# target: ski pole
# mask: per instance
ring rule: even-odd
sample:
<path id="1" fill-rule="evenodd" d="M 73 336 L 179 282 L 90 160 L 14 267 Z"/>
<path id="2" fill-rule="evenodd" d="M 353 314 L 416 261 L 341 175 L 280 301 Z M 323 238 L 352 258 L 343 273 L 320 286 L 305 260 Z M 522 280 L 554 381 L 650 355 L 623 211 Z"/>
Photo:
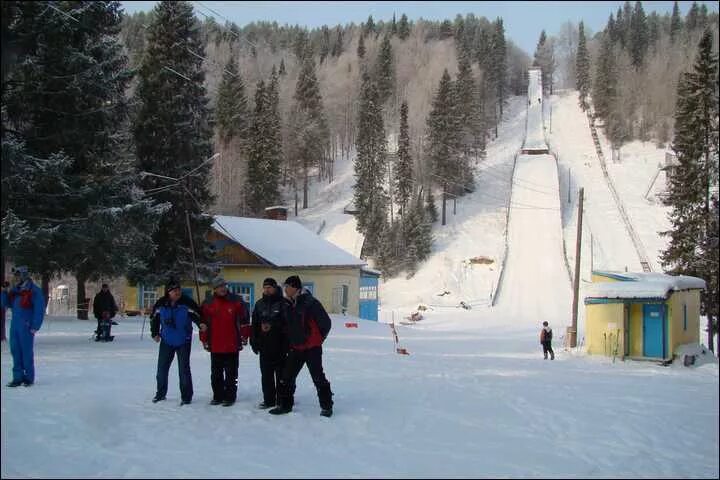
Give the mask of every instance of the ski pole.
<path id="1" fill-rule="evenodd" d="M 140 338 L 142 341 L 144 330 L 144 328 L 146 320 L 146 315 L 143 315 L 143 320 L 141 332 Z"/>

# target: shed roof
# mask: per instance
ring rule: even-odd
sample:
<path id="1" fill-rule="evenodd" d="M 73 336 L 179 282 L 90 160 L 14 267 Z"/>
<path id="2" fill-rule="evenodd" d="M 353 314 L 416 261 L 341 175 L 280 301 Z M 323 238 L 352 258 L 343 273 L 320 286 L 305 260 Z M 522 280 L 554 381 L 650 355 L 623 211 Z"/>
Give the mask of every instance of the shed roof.
<path id="1" fill-rule="evenodd" d="M 585 298 L 611 298 L 634 299 L 667 299 L 671 291 L 698 289 L 706 289 L 705 280 L 695 277 L 680 275 L 671 275 L 660 273 L 651 273 L 607 272 L 597 271 L 592 273 L 620 280 L 616 282 L 600 282 L 592 283 L 588 288 Z"/>
<path id="2" fill-rule="evenodd" d="M 293 221 L 274 220 L 229 216 L 214 216 L 213 229 L 234 241 L 275 267 L 364 267 L 365 262 L 318 236 L 301 225 Z"/>

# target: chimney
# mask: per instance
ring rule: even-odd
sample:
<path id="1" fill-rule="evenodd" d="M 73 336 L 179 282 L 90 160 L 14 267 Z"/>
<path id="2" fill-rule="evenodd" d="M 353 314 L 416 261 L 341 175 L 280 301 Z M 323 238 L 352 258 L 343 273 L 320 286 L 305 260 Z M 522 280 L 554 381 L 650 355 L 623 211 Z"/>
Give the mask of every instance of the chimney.
<path id="1" fill-rule="evenodd" d="M 273 206 L 265 208 L 265 219 L 280 220 L 286 221 L 287 217 L 288 207 L 282 206 Z"/>

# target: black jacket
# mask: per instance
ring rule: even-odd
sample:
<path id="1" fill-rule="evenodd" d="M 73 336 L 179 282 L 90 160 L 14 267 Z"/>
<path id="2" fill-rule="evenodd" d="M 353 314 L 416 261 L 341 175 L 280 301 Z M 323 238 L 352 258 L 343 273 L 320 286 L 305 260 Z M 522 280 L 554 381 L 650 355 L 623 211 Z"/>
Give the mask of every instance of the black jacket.
<path id="1" fill-rule="evenodd" d="M 106 311 L 110 312 L 110 318 L 114 317 L 118 310 L 116 303 L 112 294 L 108 291 L 102 291 L 98 292 L 94 298 L 93 305 L 93 313 L 97 320 L 102 319 L 102 313 Z"/>
<path id="2" fill-rule="evenodd" d="M 290 344 L 293 348 L 308 348 L 320 346 L 327 336 L 331 328 L 331 320 L 320 301 L 315 298 L 308 290 L 303 289 L 297 297 L 295 304 L 289 303 L 288 318 L 288 336 Z M 313 322 L 317 329 L 313 329 Z"/>
<path id="3" fill-rule="evenodd" d="M 287 329 L 287 318 L 289 302 L 283 297 L 280 288 L 276 287 L 274 294 L 270 296 L 263 295 L 256 303 L 253 311 L 251 324 L 252 330 L 250 341 L 251 346 L 254 352 L 270 356 L 277 356 L 285 354 L 288 350 Z M 260 326 L 264 323 L 269 323 L 271 328 L 268 332 L 263 332 Z"/>

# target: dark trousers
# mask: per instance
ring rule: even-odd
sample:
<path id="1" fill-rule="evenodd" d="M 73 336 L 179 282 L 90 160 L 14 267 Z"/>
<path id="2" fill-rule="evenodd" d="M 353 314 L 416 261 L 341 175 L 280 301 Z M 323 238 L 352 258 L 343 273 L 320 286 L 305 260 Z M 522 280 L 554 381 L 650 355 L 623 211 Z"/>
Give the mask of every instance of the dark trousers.
<path id="1" fill-rule="evenodd" d="M 261 379 L 263 395 L 263 400 L 266 405 L 274 405 L 278 403 L 277 394 L 285 362 L 286 354 L 268 354 L 261 351 L 259 357 L 261 375 Z"/>
<path id="2" fill-rule="evenodd" d="M 322 347 L 316 347 L 310 349 L 299 351 L 291 350 L 288 354 L 280 381 L 278 387 L 278 397 L 280 406 L 284 408 L 292 408 L 294 402 L 295 382 L 296 378 L 303 366 L 306 364 L 316 388 L 320 405 L 324 409 L 329 409 L 333 406 L 332 393 L 329 382 L 324 375 L 322 364 Z"/>
<path id="3" fill-rule="evenodd" d="M 233 402 L 236 400 L 239 357 L 239 352 L 231 353 L 211 353 L 211 384 L 213 392 L 213 399 L 217 401 L 228 401 Z"/>
<path id="4" fill-rule="evenodd" d="M 551 341 L 546 341 L 542 342 L 544 357 L 546 360 L 548 356 L 548 353 L 550 353 L 551 359 L 554 359 L 554 353 L 551 345 Z"/>
<path id="5" fill-rule="evenodd" d="M 178 369 L 181 398 L 185 401 L 191 401 L 193 394 L 192 380 L 190 366 L 190 360 L 191 342 L 186 343 L 181 346 L 171 346 L 161 339 L 159 350 L 157 372 L 157 397 L 165 397 L 168 389 L 168 373 L 174 357 L 177 353 L 178 363 Z"/>

